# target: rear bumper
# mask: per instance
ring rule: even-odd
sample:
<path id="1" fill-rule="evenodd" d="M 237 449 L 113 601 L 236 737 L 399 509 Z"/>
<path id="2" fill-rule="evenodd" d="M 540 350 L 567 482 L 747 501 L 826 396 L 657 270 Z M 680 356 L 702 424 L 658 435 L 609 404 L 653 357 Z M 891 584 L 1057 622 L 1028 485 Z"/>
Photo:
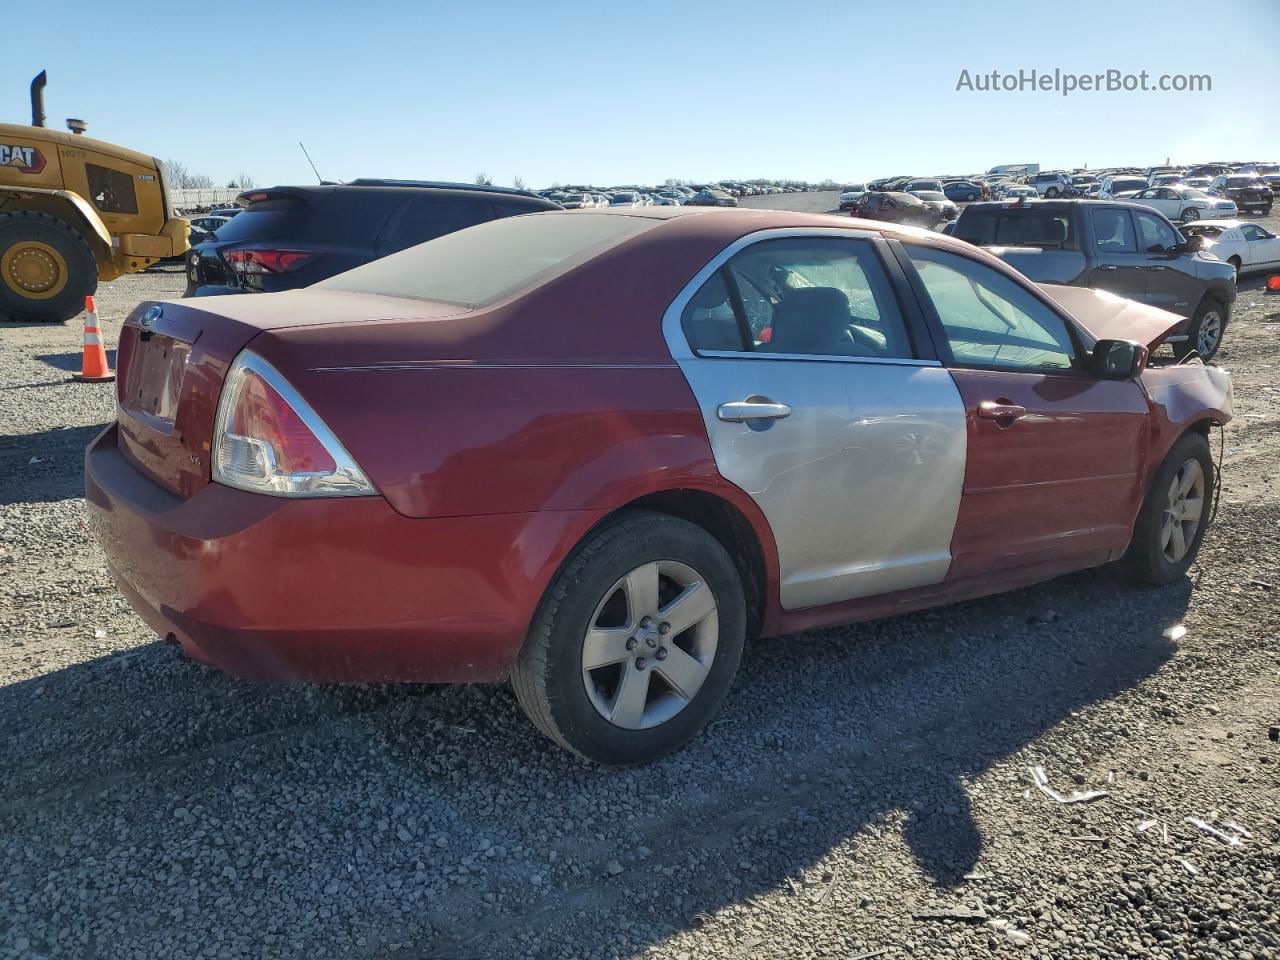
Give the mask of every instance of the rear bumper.
<path id="1" fill-rule="evenodd" d="M 114 423 L 86 451 L 86 495 L 90 525 L 124 596 L 154 631 L 179 642 L 191 657 L 244 678 L 345 683 L 498 681 L 507 677 L 544 588 L 567 551 L 601 515 L 595 512 L 549 512 L 461 518 L 409 519 L 397 513 L 380 497 L 298 500 L 266 497 L 211 483 L 186 501 L 171 495 L 134 468 L 120 455 Z"/>

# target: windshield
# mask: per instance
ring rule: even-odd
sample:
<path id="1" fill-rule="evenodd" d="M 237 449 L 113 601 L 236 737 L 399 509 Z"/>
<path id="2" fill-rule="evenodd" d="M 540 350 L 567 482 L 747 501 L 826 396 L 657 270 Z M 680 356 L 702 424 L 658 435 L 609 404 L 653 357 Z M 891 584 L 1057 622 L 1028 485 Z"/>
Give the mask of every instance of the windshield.
<path id="1" fill-rule="evenodd" d="M 946 199 L 945 198 L 944 194 L 940 192 L 931 190 L 922 190 L 914 192 L 919 199 L 926 200 L 932 200 L 937 201 Z"/>
<path id="2" fill-rule="evenodd" d="M 1255 178 L 1243 176 L 1227 178 L 1226 184 L 1228 187 L 1235 188 L 1251 186 L 1255 184 Z"/>
<path id="3" fill-rule="evenodd" d="M 1207 195 L 1204 191 L 1192 188 L 1188 188 L 1181 191 L 1182 198 L 1199 199 L 1206 199 Z"/>
<path id="4" fill-rule="evenodd" d="M 469 307 L 483 306 L 538 284 L 569 262 L 580 262 L 655 225 L 658 221 L 625 215 L 584 213 L 536 215 L 504 218 L 458 231 L 371 262 L 313 285 L 318 288 L 451 303 Z"/>
<path id="5" fill-rule="evenodd" d="M 1111 187 L 1112 192 L 1127 190 L 1134 190 L 1141 189 L 1147 186 L 1147 181 L 1135 178 L 1131 179 L 1127 178 L 1125 179 L 1118 179 L 1113 181 Z"/>

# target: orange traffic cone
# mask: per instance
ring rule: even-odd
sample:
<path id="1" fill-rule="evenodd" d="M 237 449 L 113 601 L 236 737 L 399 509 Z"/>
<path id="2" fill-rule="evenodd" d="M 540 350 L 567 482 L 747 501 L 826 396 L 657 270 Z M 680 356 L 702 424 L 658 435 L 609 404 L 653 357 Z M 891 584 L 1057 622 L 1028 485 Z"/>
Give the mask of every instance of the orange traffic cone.
<path id="1" fill-rule="evenodd" d="M 94 296 L 85 296 L 85 314 L 82 371 L 73 375 L 74 380 L 85 382 L 106 382 L 115 380 L 115 376 L 109 368 L 105 350 L 101 338 Z"/>

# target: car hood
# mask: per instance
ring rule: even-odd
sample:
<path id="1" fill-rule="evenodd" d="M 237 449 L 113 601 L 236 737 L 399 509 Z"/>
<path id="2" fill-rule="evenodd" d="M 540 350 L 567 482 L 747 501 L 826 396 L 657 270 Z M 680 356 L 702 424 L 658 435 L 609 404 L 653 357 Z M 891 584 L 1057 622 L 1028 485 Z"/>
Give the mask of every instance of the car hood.
<path id="1" fill-rule="evenodd" d="M 1107 291 L 1081 287 L 1046 284 L 1037 284 L 1041 289 L 1075 318 L 1095 340 L 1116 339 L 1136 341 L 1153 350 L 1185 320 L 1181 317 L 1170 312 L 1121 297 Z"/>

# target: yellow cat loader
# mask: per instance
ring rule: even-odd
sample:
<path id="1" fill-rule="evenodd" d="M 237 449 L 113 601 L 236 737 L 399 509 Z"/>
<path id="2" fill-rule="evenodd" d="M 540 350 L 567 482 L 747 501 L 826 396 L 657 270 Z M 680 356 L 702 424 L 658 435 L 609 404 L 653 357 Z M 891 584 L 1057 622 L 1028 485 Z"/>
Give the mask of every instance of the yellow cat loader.
<path id="1" fill-rule="evenodd" d="M 83 136 L 84 121 L 68 119 L 70 134 L 45 128 L 43 97 L 46 75 L 43 70 L 31 83 L 32 126 L 0 124 L 0 320 L 63 322 L 81 312 L 85 296 L 95 292 L 99 280 L 112 280 L 125 273 L 139 271 L 161 259 L 182 255 L 188 248 L 189 222 L 174 216 L 163 165 L 157 158 Z"/>

